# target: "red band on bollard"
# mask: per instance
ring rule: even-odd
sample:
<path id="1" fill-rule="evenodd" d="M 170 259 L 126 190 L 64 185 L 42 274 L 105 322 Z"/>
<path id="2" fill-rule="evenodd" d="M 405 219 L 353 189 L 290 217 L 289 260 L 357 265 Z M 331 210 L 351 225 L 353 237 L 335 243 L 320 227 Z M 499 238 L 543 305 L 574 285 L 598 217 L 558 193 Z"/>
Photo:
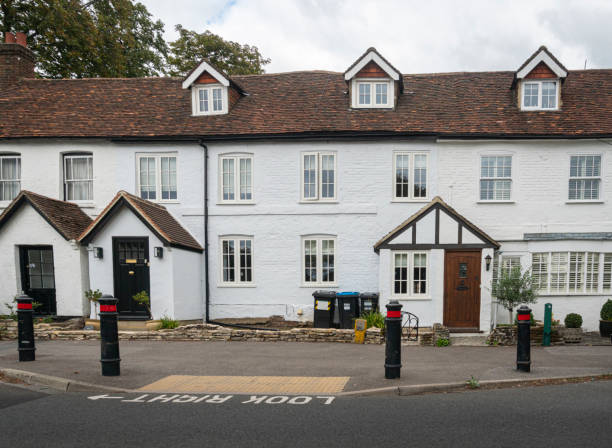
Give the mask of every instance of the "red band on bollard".
<path id="1" fill-rule="evenodd" d="M 401 317 L 401 311 L 394 311 L 391 310 L 387 311 L 387 317 L 390 318 L 397 318 Z"/>
<path id="2" fill-rule="evenodd" d="M 116 312 L 117 310 L 116 305 L 101 305 L 100 307 L 100 311 L 103 312 Z"/>
<path id="3" fill-rule="evenodd" d="M 17 305 L 17 309 L 20 310 L 33 310 L 32 303 L 18 303 Z"/>
<path id="4" fill-rule="evenodd" d="M 518 320 L 521 321 L 525 321 L 530 320 L 530 315 L 528 314 L 519 314 L 518 316 Z"/>

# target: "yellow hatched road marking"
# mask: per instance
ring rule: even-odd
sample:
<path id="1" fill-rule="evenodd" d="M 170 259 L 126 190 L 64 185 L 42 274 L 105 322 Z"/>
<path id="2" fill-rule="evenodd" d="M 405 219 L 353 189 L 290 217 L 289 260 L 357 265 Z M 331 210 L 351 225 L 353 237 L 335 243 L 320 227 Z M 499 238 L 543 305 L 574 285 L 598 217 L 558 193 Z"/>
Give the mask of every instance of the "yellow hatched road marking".
<path id="1" fill-rule="evenodd" d="M 292 377 L 270 376 L 205 376 L 171 375 L 143 387 L 138 390 L 148 392 L 199 393 L 237 394 L 302 394 L 306 395 L 321 394 L 332 394 L 342 392 L 350 377 Z"/>

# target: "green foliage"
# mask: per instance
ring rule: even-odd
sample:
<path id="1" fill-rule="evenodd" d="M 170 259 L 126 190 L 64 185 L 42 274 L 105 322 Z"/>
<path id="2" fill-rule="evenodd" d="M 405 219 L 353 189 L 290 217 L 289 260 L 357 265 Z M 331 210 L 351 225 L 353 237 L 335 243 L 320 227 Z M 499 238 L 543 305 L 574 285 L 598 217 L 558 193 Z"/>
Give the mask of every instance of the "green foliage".
<path id="1" fill-rule="evenodd" d="M 45 318 L 41 318 L 37 321 L 40 323 L 53 323 L 54 321 L 55 320 L 51 317 L 43 317 Z"/>
<path id="2" fill-rule="evenodd" d="M 511 270 L 501 270 L 499 279 L 491 288 L 496 291 L 498 304 L 499 303 L 508 310 L 510 314 L 510 318 L 512 318 L 512 310 L 520 304 L 529 304 L 537 302 L 537 290 L 530 271 L 528 269 L 522 274 L 520 267 L 516 267 Z"/>
<path id="3" fill-rule="evenodd" d="M 612 299 L 608 299 L 607 301 L 602 307 L 600 315 L 601 320 L 610 321 L 612 321 Z"/>
<path id="4" fill-rule="evenodd" d="M 85 291 L 84 292 L 85 298 L 89 300 L 91 302 L 96 302 L 102 297 L 102 293 L 99 289 L 93 290 L 89 289 Z"/>
<path id="5" fill-rule="evenodd" d="M 370 312 L 362 314 L 361 318 L 366 320 L 367 328 L 374 327 L 385 329 L 385 317 L 380 312 L 376 311 L 370 311 Z"/>
<path id="6" fill-rule="evenodd" d="M 530 312 L 530 326 L 534 326 L 536 325 L 536 321 L 534 317 L 533 312 Z M 518 312 L 515 316 L 514 323 L 514 325 L 518 325 Z"/>
<path id="7" fill-rule="evenodd" d="M 472 375 L 471 378 L 466 381 L 466 386 L 470 388 L 471 389 L 476 389 L 480 387 L 479 381 Z"/>
<path id="8" fill-rule="evenodd" d="M 179 322 L 178 320 L 174 320 L 169 317 L 167 315 L 163 315 L 160 320 L 161 324 L 160 328 L 163 329 L 173 329 L 178 327 L 179 326 Z"/>
<path id="9" fill-rule="evenodd" d="M 132 296 L 133 300 L 142 305 L 146 308 L 149 314 L 151 314 L 150 305 L 150 299 L 147 292 L 143 290 Z"/>
<path id="10" fill-rule="evenodd" d="M 446 338 L 440 338 L 436 340 L 436 346 L 439 347 L 446 347 L 450 345 L 450 340 Z"/>
<path id="11" fill-rule="evenodd" d="M 175 29 L 179 34 L 179 38 L 169 44 L 169 49 L 167 60 L 169 74 L 173 76 L 184 76 L 204 59 L 208 60 L 212 64 L 229 75 L 259 74 L 264 73 L 263 66 L 270 63 L 270 59 L 264 58 L 259 52 L 258 47 L 225 40 L 219 36 L 208 31 L 201 33 L 183 28 L 181 25 L 176 25 Z"/>
<path id="12" fill-rule="evenodd" d="M 161 21 L 153 21 L 152 16 L 143 4 L 129 0 L 1 0 L 0 5 L 0 31 L 25 31 L 28 37 L 28 46 L 36 54 L 37 70 L 41 76 L 54 78 L 83 77 L 131 77 L 152 76 L 163 73 L 167 46 L 163 38 L 164 27 Z"/>
<path id="13" fill-rule="evenodd" d="M 570 313 L 568 314 L 567 314 L 564 320 L 565 326 L 567 328 L 581 328 L 583 321 L 582 316 L 576 313 Z"/>
<path id="14" fill-rule="evenodd" d="M 9 315 L 6 316 L 6 318 L 16 321 L 18 320 L 18 317 L 15 311 L 15 306 L 9 303 L 7 303 L 4 305 L 8 308 L 9 312 Z M 17 301 L 14 298 L 13 302 Z"/>

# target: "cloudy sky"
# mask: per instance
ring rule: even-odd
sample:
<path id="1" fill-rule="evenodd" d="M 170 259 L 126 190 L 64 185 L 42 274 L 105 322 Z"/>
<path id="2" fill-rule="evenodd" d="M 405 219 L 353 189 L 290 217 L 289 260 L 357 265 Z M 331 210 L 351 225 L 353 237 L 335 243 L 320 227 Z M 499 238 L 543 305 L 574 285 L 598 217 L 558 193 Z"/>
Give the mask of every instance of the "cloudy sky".
<path id="1" fill-rule="evenodd" d="M 265 69 L 270 72 L 317 69 L 344 71 L 367 47 L 374 46 L 403 73 L 493 70 L 514 70 L 541 45 L 545 45 L 570 69 L 588 68 L 612 68 L 612 0 L 515 0 L 511 1 L 475 0 L 448 1 L 436 0 L 222 0 L 138 0 L 146 5 L 152 14 L 164 22 L 168 39 L 175 38 L 174 24 L 201 32 L 207 29 L 226 39 L 257 46 L 263 55 L 273 60 Z"/>

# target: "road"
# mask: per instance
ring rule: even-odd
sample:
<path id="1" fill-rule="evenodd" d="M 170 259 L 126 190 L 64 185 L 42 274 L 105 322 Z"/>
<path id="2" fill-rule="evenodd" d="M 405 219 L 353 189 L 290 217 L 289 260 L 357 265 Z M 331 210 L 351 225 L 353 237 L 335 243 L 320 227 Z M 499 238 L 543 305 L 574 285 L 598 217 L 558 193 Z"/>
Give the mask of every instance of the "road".
<path id="1" fill-rule="evenodd" d="M 335 446 L 358 447 L 365 446 L 488 447 L 545 446 L 566 447 L 609 446 L 612 435 L 612 380 L 591 383 L 426 395 L 406 397 L 397 396 L 352 398 L 304 397 L 272 397 L 253 399 L 249 396 L 193 396 L 149 394 L 107 395 L 85 394 L 47 394 L 0 384 L 0 447 L 139 447 L 322 447 Z"/>

